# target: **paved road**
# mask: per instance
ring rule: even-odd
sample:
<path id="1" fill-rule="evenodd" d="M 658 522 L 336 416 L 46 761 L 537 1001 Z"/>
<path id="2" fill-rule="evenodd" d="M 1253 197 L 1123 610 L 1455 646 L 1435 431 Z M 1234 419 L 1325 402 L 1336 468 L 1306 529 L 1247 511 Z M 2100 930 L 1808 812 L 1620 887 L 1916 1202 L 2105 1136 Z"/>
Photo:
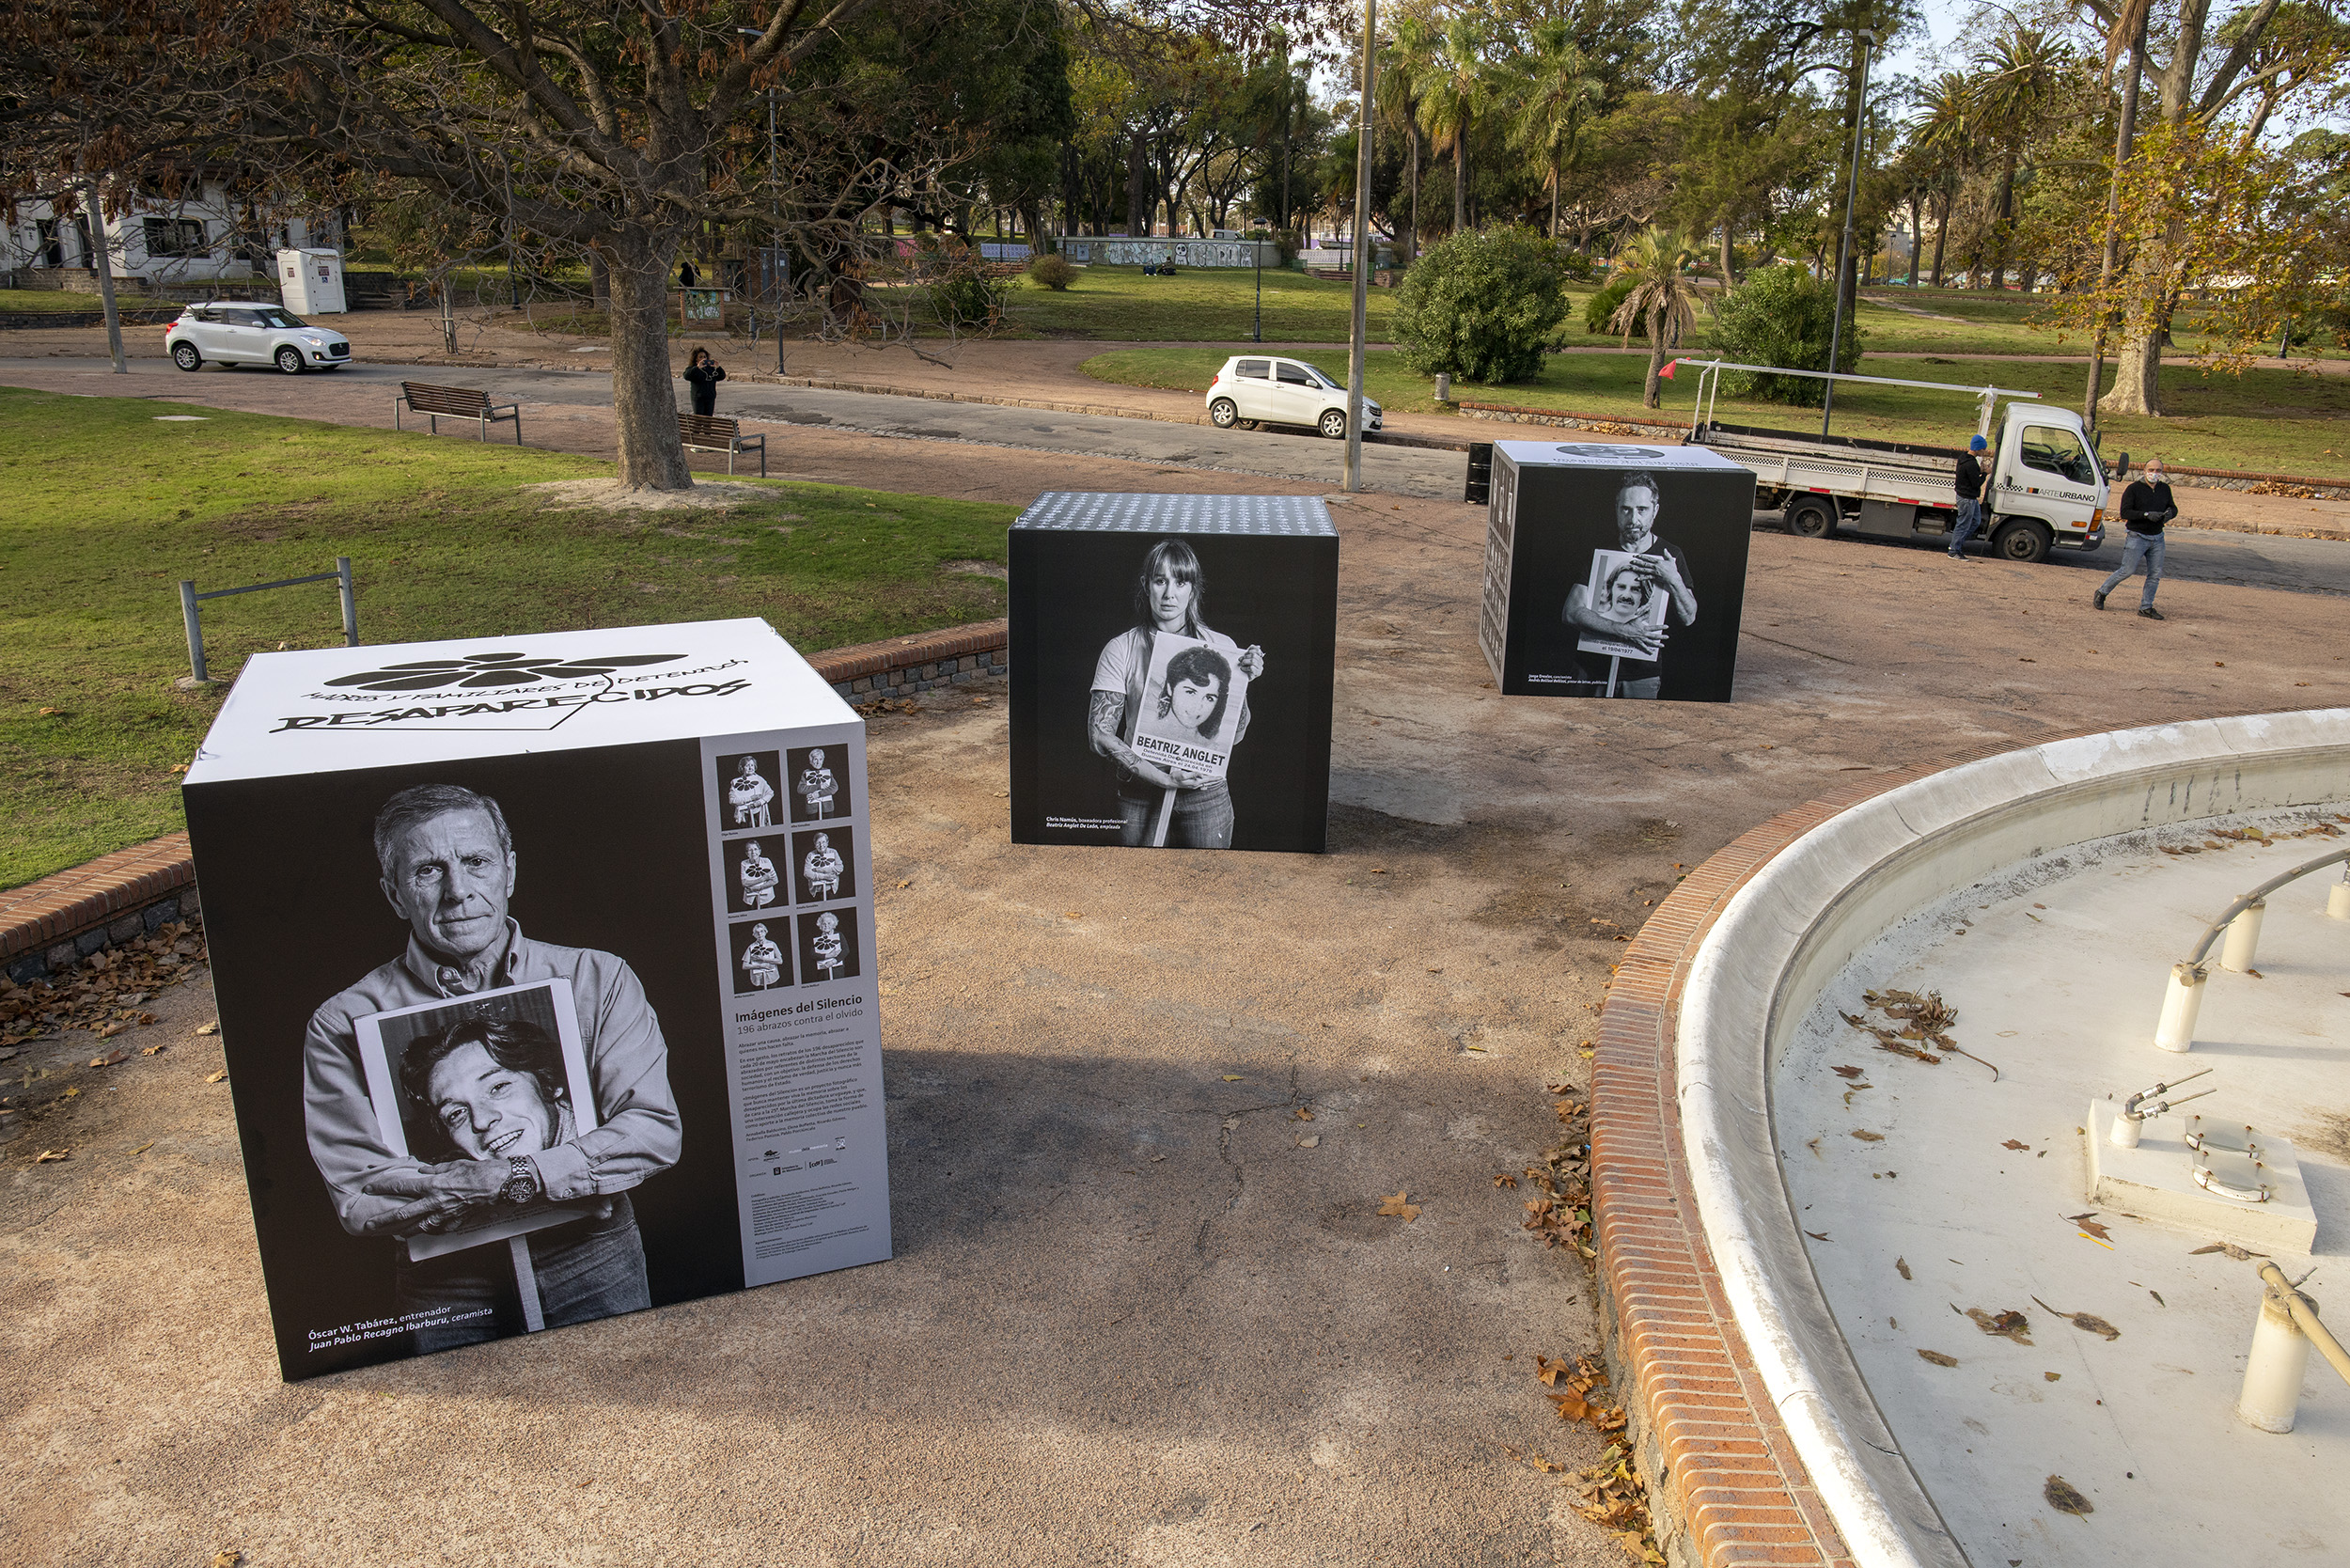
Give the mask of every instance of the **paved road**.
<path id="1" fill-rule="evenodd" d="M 786 425 L 817 426 L 887 436 L 1023 448 L 1259 475 L 1340 486 L 1343 447 L 1316 436 L 1174 424 L 1159 421 L 736 382 L 726 388 L 726 410 L 735 416 Z M 2194 529 L 2173 525 L 2166 573 L 2175 579 L 2350 596 L 2350 546 L 2342 541 Z M 1460 496 L 1465 460 L 1457 452 L 1367 445 L 1363 457 L 1366 488 L 1390 494 L 1450 500 Z M 611 386 L 605 372 L 468 368 L 463 379 L 503 397 L 577 406 L 609 406 Z M 139 395 L 197 396 L 210 379 L 267 374 L 211 368 L 191 377 L 156 359 L 130 363 Z M 2058 549 L 2048 567 L 2079 576 L 2083 594 L 2121 558 L 2118 530 L 2098 552 Z M 393 384 L 416 373 L 414 368 L 360 365 L 337 372 L 333 384 Z M 1846 549 L 1939 550 L 1938 542 L 1844 540 Z M 0 382 L 13 370 L 55 371 L 58 360 L 0 360 Z M 1757 526 L 1776 526 L 1776 513 L 1757 515 Z M 1104 386 L 1101 396 L 1115 399 L 1117 387 Z M 2136 580 L 2123 591 L 2134 603 Z"/>

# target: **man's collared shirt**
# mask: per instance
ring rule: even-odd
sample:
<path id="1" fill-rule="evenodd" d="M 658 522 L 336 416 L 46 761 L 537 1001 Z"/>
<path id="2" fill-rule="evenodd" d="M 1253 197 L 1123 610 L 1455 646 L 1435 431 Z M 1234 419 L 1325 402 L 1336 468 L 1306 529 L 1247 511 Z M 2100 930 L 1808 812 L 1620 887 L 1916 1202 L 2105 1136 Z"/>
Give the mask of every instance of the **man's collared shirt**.
<path id="1" fill-rule="evenodd" d="M 380 1233 L 389 1215 L 414 1200 L 368 1194 L 362 1184 L 388 1169 L 422 1169 L 423 1162 L 394 1155 L 383 1142 L 356 1046 L 356 1018 L 494 988 L 561 978 L 570 981 L 600 1125 L 572 1141 L 532 1154 L 549 1201 L 576 1200 L 623 1192 L 677 1162 L 682 1145 L 682 1124 L 666 1074 L 666 1045 L 640 982 L 625 962 L 609 952 L 559 947 L 527 939 L 509 917 L 505 952 L 490 974 L 477 976 L 435 961 L 412 935 L 405 952 L 320 1006 L 309 1023 L 303 1052 L 308 1144 L 345 1229 L 352 1234 Z"/>

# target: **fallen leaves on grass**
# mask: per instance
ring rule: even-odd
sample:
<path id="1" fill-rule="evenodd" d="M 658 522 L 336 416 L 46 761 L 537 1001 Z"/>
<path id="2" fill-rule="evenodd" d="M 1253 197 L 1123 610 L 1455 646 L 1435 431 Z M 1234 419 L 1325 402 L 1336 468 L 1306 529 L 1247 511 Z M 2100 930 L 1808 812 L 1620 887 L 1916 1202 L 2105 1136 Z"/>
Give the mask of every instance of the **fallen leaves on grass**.
<path id="1" fill-rule="evenodd" d="M 1920 1358 L 1935 1365 L 1947 1368 L 1954 1368 L 1960 1364 L 1958 1358 L 1937 1351 L 1920 1348 L 1916 1353 Z"/>
<path id="2" fill-rule="evenodd" d="M 1399 1217 L 1409 1223 L 1415 1221 L 1421 1211 L 1419 1206 L 1407 1202 L 1407 1192 L 1400 1191 L 1395 1195 L 1384 1197 L 1377 1212 L 1380 1216 Z"/>
<path id="3" fill-rule="evenodd" d="M 2086 1312 L 2066 1312 L 2052 1307 L 2035 1295 L 2032 1299 L 2044 1309 L 2069 1322 L 2078 1329 L 2098 1334 L 2109 1342 L 2121 1338 L 2121 1331 L 2104 1319 Z"/>
<path id="4" fill-rule="evenodd" d="M 2060 1475 L 2049 1475 L 2044 1488 L 2044 1497 L 2052 1509 L 2076 1516 L 2085 1516 L 2094 1512 L 2094 1505 Z"/>
<path id="5" fill-rule="evenodd" d="M 1962 1314 L 1972 1320 L 1983 1333 L 1990 1336 L 2005 1338 L 2021 1346 L 2032 1346 L 2028 1318 L 2019 1311 L 2009 1309 L 1995 1314 L 1979 1308 L 1964 1309 Z"/>

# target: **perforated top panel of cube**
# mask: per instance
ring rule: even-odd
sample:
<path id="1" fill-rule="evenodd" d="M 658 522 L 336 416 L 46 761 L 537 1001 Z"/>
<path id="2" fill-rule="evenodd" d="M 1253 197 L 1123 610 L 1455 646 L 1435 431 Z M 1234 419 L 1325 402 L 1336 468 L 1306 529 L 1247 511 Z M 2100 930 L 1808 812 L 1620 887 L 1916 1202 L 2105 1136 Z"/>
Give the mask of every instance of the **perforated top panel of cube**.
<path id="1" fill-rule="evenodd" d="M 1305 496 L 1057 492 L 1043 494 L 1011 525 L 1014 528 L 1261 536 L 1336 537 L 1336 529 L 1323 499 Z"/>

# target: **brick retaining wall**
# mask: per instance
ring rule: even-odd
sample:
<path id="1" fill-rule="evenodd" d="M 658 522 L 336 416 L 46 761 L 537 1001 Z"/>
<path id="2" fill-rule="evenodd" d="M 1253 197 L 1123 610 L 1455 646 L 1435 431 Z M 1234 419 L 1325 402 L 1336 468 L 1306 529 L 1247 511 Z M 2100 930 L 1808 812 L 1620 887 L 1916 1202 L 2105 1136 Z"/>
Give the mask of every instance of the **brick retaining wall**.
<path id="1" fill-rule="evenodd" d="M 69 970 L 97 951 L 153 931 L 168 920 L 197 916 L 201 904 L 185 831 L 101 856 L 91 862 L 0 894 L 0 971 L 20 984 Z M 1003 673 L 1009 669 L 1009 622 L 999 619 L 819 652 L 809 662 L 841 697 L 853 703 L 912 694 Z"/>

